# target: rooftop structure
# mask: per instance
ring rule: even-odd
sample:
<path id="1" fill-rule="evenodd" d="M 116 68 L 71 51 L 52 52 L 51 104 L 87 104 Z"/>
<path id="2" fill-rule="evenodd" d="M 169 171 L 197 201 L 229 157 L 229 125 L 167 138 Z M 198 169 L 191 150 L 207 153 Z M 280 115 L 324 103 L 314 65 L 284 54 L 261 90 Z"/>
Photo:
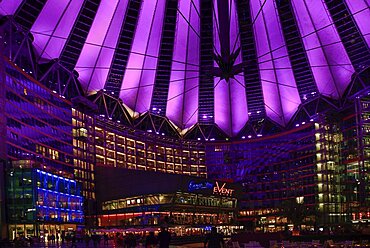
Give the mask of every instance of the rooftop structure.
<path id="1" fill-rule="evenodd" d="M 59 0 L 39 1 L 36 5 L 28 0 L 17 0 L 0 2 L 0 14 L 4 16 L 5 28 L 4 43 L 6 56 L 15 61 L 23 60 L 22 66 L 28 73 L 32 73 L 41 81 L 60 94 L 68 96 L 84 95 L 105 106 L 100 108 L 103 115 L 134 127 L 187 138 L 204 140 L 254 135 L 276 131 L 294 126 L 296 121 L 307 121 L 315 114 L 314 103 L 321 102 L 327 106 L 340 107 L 342 99 L 348 96 L 353 77 L 369 66 L 370 59 L 368 29 L 366 22 L 370 14 L 368 0 L 312 1 L 288 0 L 268 1 L 255 0 L 161 1 L 126 0 L 122 1 L 81 0 L 72 2 Z M 122 116 L 116 116 L 114 98 L 122 108 Z M 13 36 L 17 36 L 17 45 L 11 46 Z M 32 58 L 26 64 L 26 51 Z M 151 123 L 154 118 L 159 123 Z"/>

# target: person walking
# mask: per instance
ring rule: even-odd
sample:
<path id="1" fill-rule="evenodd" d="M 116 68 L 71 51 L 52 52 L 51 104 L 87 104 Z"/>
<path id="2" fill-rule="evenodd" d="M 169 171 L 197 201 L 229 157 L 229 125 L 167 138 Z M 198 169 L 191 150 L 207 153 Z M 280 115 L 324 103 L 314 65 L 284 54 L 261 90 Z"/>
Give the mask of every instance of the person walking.
<path id="1" fill-rule="evenodd" d="M 73 233 L 71 237 L 71 248 L 77 248 L 77 240 L 76 233 Z"/>
<path id="2" fill-rule="evenodd" d="M 65 241 L 65 231 L 63 230 L 61 234 L 61 241 L 63 245 Z"/>
<path id="3" fill-rule="evenodd" d="M 148 248 L 153 248 L 157 246 L 158 242 L 157 238 L 155 237 L 154 232 L 149 232 L 149 234 L 146 238 L 145 247 Z"/>
<path id="4" fill-rule="evenodd" d="M 97 248 L 100 240 L 100 236 L 96 233 L 93 233 L 91 237 L 91 238 L 93 242 L 93 247 L 96 248 Z"/>
<path id="5" fill-rule="evenodd" d="M 104 239 L 104 245 L 107 246 L 109 241 L 109 237 L 107 233 L 104 233 L 103 237 Z"/>
<path id="6" fill-rule="evenodd" d="M 221 234 L 217 233 L 217 231 L 216 227 L 212 227 L 211 229 L 211 233 L 207 234 L 206 238 L 204 242 L 204 247 L 213 248 L 219 248 L 224 247 L 224 242 L 223 237 Z"/>
<path id="7" fill-rule="evenodd" d="M 136 238 L 134 234 L 132 233 L 128 233 L 124 241 L 124 245 L 125 244 L 127 248 L 135 248 L 137 245 Z"/>
<path id="8" fill-rule="evenodd" d="M 85 233 L 84 238 L 86 248 L 90 247 L 89 246 L 90 240 L 91 238 L 89 234 L 87 233 Z"/>
<path id="9" fill-rule="evenodd" d="M 161 227 L 161 232 L 158 234 L 159 248 L 168 248 L 170 244 L 171 238 L 171 234 L 165 227 Z"/>
<path id="10" fill-rule="evenodd" d="M 54 233 L 50 235 L 50 240 L 52 244 L 55 244 L 55 237 Z"/>

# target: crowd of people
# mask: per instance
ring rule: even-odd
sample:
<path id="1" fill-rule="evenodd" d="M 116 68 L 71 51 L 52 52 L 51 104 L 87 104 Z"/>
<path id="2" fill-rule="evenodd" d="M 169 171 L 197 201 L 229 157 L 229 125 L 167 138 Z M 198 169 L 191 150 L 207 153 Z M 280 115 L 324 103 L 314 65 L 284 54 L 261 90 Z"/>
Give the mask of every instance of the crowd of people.
<path id="1" fill-rule="evenodd" d="M 99 233 L 95 232 L 91 233 L 79 234 L 74 231 L 64 232 L 53 234 L 47 234 L 43 237 L 38 238 L 38 239 L 30 237 L 18 236 L 13 243 L 15 247 L 33 247 L 33 244 L 47 242 L 51 245 L 55 244 L 62 245 L 62 247 L 75 248 L 79 242 L 78 247 L 92 247 L 96 248 L 101 247 L 110 247 L 113 245 L 114 247 L 131 248 L 141 247 L 150 248 L 169 248 L 172 236 L 166 227 L 162 227 L 159 233 L 151 232 L 147 235 L 140 235 L 132 233 L 125 233 L 121 232 L 111 233 Z M 213 227 L 210 233 L 204 237 L 204 247 L 213 248 L 219 248 L 224 247 L 225 243 L 222 234 L 217 233 L 217 229 Z"/>
<path id="2" fill-rule="evenodd" d="M 225 246 L 224 238 L 222 234 L 218 233 L 216 227 L 212 227 L 211 230 L 212 231 L 208 234 L 206 236 L 204 243 L 204 247 L 213 248 L 220 248 Z"/>
<path id="3" fill-rule="evenodd" d="M 144 240 L 139 240 L 140 238 L 136 236 L 132 233 L 129 233 L 125 235 L 122 234 L 124 233 L 116 233 L 116 234 L 113 241 L 116 247 L 120 247 L 131 248 L 137 247 L 137 246 L 139 242 L 143 243 L 144 247 L 147 248 L 152 248 L 156 247 L 163 248 L 168 248 L 170 244 L 171 238 L 171 234 L 166 228 L 162 227 L 160 232 L 159 232 L 157 236 L 153 232 L 149 232 L 149 235 L 146 236 Z"/>

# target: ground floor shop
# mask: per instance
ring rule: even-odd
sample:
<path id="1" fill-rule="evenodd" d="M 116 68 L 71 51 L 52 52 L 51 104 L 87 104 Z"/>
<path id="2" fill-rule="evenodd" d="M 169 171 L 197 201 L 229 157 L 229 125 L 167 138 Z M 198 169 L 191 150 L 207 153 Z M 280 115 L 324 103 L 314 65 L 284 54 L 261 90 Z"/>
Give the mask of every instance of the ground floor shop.
<path id="1" fill-rule="evenodd" d="M 176 212 L 178 211 L 171 212 L 167 211 L 161 212 L 156 211 L 154 212 L 135 212 L 114 214 L 110 214 L 100 215 L 98 218 L 98 224 L 100 227 L 135 226 L 149 226 L 166 225 L 170 224 L 175 225 L 230 225 L 234 224 L 235 215 L 233 211 L 220 211 L 219 213 L 205 212 L 193 212 L 188 209 L 183 211 Z"/>
<path id="2" fill-rule="evenodd" d="M 160 231 L 161 228 L 158 226 L 153 226 L 151 227 L 111 227 L 99 228 L 92 231 L 97 232 L 95 233 L 102 234 L 107 233 L 113 237 L 115 233 L 121 233 L 125 234 L 132 233 L 137 236 L 144 237 L 150 232 L 154 232 L 156 236 Z M 174 226 L 169 226 L 168 228 L 169 232 L 171 232 L 173 236 L 203 236 L 210 231 L 212 226 L 197 226 L 179 225 Z M 238 233 L 244 230 L 244 226 L 234 225 L 220 225 L 216 227 L 219 233 L 221 233 L 226 236 L 230 236 L 231 234 Z"/>
<path id="3" fill-rule="evenodd" d="M 65 236 L 68 232 L 83 233 L 83 226 L 78 225 L 74 224 L 68 224 L 36 223 L 31 223 L 27 224 L 8 224 L 9 240 L 13 240 L 20 237 L 35 237 L 40 238 L 40 241 L 46 241 L 44 242 L 50 241 L 50 237 L 54 236 L 56 240 L 61 240 L 63 232 Z"/>
<path id="4" fill-rule="evenodd" d="M 225 235 L 229 235 L 242 229 L 237 221 L 238 205 L 238 198 L 241 192 L 241 185 L 233 183 L 181 175 L 175 175 L 146 171 L 135 171 L 119 168 L 110 169 L 106 168 L 98 168 L 97 179 L 97 221 L 99 228 L 104 230 L 117 229 L 136 231 L 140 229 L 153 228 L 158 231 L 160 227 L 168 227 L 173 234 L 179 236 L 203 235 L 210 230 L 212 226 L 218 227 Z M 131 180 L 121 180 L 127 177 Z"/>
<path id="5" fill-rule="evenodd" d="M 179 236 L 187 236 L 198 235 L 202 236 L 211 231 L 212 226 L 200 226 L 196 227 L 188 226 L 173 226 L 175 227 L 170 227 L 169 230 Z M 217 226 L 216 227 L 219 233 L 221 233 L 226 236 L 230 236 L 231 234 L 238 233 L 244 230 L 244 227 L 239 225 L 219 225 Z"/>

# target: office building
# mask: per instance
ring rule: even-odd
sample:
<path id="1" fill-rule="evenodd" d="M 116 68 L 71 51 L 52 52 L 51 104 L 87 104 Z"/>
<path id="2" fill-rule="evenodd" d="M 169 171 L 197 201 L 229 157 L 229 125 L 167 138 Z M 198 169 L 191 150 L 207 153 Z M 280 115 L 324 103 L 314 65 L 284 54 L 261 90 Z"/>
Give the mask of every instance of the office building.
<path id="1" fill-rule="evenodd" d="M 71 230 L 77 230 L 83 228 L 84 221 L 83 206 L 83 198 L 81 195 L 81 185 L 74 180 L 67 177 L 63 177 L 57 174 L 53 174 L 46 170 L 41 166 L 36 164 L 32 161 L 25 161 L 19 160 L 11 169 L 7 170 L 6 181 L 6 195 L 9 235 L 10 240 L 21 236 L 30 237 L 36 236 L 46 240 L 52 235 L 59 237 L 64 233 L 68 233 Z"/>

